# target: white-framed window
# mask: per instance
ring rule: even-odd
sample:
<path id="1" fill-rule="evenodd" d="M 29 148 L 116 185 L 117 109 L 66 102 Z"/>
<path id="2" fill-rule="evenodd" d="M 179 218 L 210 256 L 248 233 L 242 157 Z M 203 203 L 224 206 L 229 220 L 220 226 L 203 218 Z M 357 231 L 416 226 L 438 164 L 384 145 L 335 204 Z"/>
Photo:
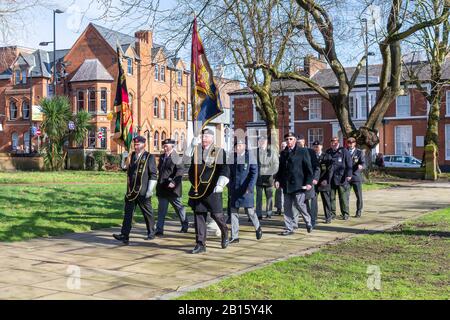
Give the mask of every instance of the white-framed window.
<path id="1" fill-rule="evenodd" d="M 177 73 L 177 84 L 180 86 L 184 85 L 183 84 L 183 72 L 182 70 L 178 70 Z"/>
<path id="2" fill-rule="evenodd" d="M 261 115 L 257 109 L 256 110 L 256 105 L 254 101 L 253 104 L 253 122 L 263 122 L 263 120 Z"/>
<path id="3" fill-rule="evenodd" d="M 101 126 L 100 131 L 102 134 L 102 139 L 100 139 L 100 148 L 102 149 L 106 149 L 107 147 L 107 129 L 106 127 L 102 127 Z"/>
<path id="4" fill-rule="evenodd" d="M 322 144 L 323 144 L 323 128 L 312 128 L 308 129 L 308 142 L 310 149 L 312 146 L 313 142 L 318 141 Z"/>
<path id="5" fill-rule="evenodd" d="M 354 96 L 349 96 L 349 112 L 352 119 L 355 119 L 357 116 L 357 108 L 356 97 Z"/>
<path id="6" fill-rule="evenodd" d="M 157 131 L 155 131 L 154 136 L 153 144 L 154 150 L 159 150 L 160 146 L 159 139 L 159 132 Z"/>
<path id="7" fill-rule="evenodd" d="M 159 102 L 158 98 L 156 98 L 154 99 L 153 112 L 153 116 L 156 118 L 160 117 L 159 116 Z"/>
<path id="8" fill-rule="evenodd" d="M 19 70 L 15 70 L 15 78 L 14 76 L 15 80 L 15 84 L 20 84 L 21 82 L 20 75 L 21 77 L 21 71 L 18 69 Z"/>
<path id="9" fill-rule="evenodd" d="M 14 100 L 10 100 L 10 120 L 16 120 L 18 115 L 18 111 L 16 102 Z"/>
<path id="10" fill-rule="evenodd" d="M 450 124 L 446 124 L 445 127 L 445 158 L 446 160 L 450 160 Z"/>
<path id="11" fill-rule="evenodd" d="M 180 120 L 185 120 L 185 103 L 183 102 L 181 103 L 180 112 Z"/>
<path id="12" fill-rule="evenodd" d="M 173 109 L 174 115 L 174 120 L 179 120 L 178 116 L 179 112 L 178 114 L 179 110 L 179 103 L 176 101 L 174 105 L 174 111 Z"/>
<path id="13" fill-rule="evenodd" d="M 27 70 L 22 70 L 22 77 L 21 81 L 22 79 L 22 84 L 26 84 L 27 82 Z"/>
<path id="14" fill-rule="evenodd" d="M 154 74 L 155 72 L 155 80 L 158 81 L 159 81 L 159 65 L 155 65 Z"/>
<path id="15" fill-rule="evenodd" d="M 101 110 L 103 113 L 107 113 L 107 89 L 105 88 L 101 88 L 100 100 L 101 104 Z"/>
<path id="16" fill-rule="evenodd" d="M 410 95 L 408 94 L 409 95 L 399 96 L 397 97 L 396 102 L 396 117 L 409 117 L 411 114 Z"/>
<path id="17" fill-rule="evenodd" d="M 177 132 L 175 132 L 174 137 L 175 144 L 178 145 L 179 139 L 179 133 Z"/>
<path id="18" fill-rule="evenodd" d="M 165 66 L 162 65 L 160 68 L 160 81 L 165 82 Z"/>
<path id="19" fill-rule="evenodd" d="M 96 129 L 92 129 L 88 131 L 88 148 L 94 149 L 95 147 L 96 149 L 96 133 L 97 135 Z"/>
<path id="20" fill-rule="evenodd" d="M 17 132 L 13 132 L 11 136 L 11 143 L 12 149 L 13 151 L 17 150 L 19 142 L 19 137 Z"/>
<path id="21" fill-rule="evenodd" d="M 89 89 L 88 94 L 88 112 L 91 113 L 96 113 L 96 90 L 94 89 Z"/>
<path id="22" fill-rule="evenodd" d="M 320 98 L 310 98 L 309 101 L 309 120 L 318 120 L 322 119 L 322 99 Z"/>
<path id="23" fill-rule="evenodd" d="M 78 91 L 77 98 L 77 106 L 78 112 L 84 110 L 84 91 Z"/>
<path id="24" fill-rule="evenodd" d="M 166 119 L 166 102 L 163 98 L 161 101 L 161 103 L 160 118 L 162 119 Z"/>
<path id="25" fill-rule="evenodd" d="M 361 92 L 357 92 L 353 93 L 349 96 L 349 112 L 352 119 L 367 119 L 368 114 L 370 110 L 374 105 L 376 100 L 376 93 L 373 91 L 369 91 L 369 106 L 367 106 L 366 99 L 367 101 L 367 96 L 365 91 Z"/>
<path id="26" fill-rule="evenodd" d="M 129 75 L 133 75 L 133 62 L 132 58 L 127 58 L 127 72 Z"/>
<path id="27" fill-rule="evenodd" d="M 28 120 L 30 117 L 30 106 L 28 102 L 29 101 L 23 101 L 22 104 L 22 116 L 24 120 Z"/>
<path id="28" fill-rule="evenodd" d="M 450 116 L 450 90 L 447 90 L 446 93 L 446 115 L 449 116 Z"/>
<path id="29" fill-rule="evenodd" d="M 413 146 L 412 139 L 412 126 L 408 125 L 406 126 L 396 126 L 395 129 L 395 151 L 396 155 L 412 155 L 412 151 Z"/>

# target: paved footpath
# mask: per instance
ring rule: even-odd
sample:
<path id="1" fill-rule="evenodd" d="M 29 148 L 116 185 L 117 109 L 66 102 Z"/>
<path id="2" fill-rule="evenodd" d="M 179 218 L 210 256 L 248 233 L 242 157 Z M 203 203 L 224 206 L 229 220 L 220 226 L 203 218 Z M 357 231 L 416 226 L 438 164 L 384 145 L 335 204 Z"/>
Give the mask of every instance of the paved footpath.
<path id="1" fill-rule="evenodd" d="M 134 228 L 129 246 L 118 245 L 111 236 L 118 228 L 26 241 L 0 244 L 0 299 L 169 299 L 196 288 L 210 284 L 232 274 L 242 273 L 278 260 L 315 251 L 326 244 L 364 233 L 374 232 L 390 228 L 403 221 L 436 209 L 450 206 L 450 183 L 412 183 L 401 187 L 365 192 L 365 210 L 362 219 L 351 218 L 347 221 L 336 220 L 331 224 L 319 224 L 314 232 L 308 236 L 303 227 L 292 237 L 282 237 L 277 234 L 283 227 L 281 217 L 263 221 L 264 236 L 259 242 L 255 238 L 254 229 L 248 225 L 247 218 L 242 215 L 241 242 L 224 250 L 220 248 L 219 238 L 209 238 L 207 254 L 193 255 L 188 252 L 194 247 L 193 229 L 187 234 L 178 234 L 179 223 L 169 221 L 165 237 L 150 242 L 143 240 L 145 232 L 142 224 Z M 353 195 L 350 208 L 355 208 Z"/>

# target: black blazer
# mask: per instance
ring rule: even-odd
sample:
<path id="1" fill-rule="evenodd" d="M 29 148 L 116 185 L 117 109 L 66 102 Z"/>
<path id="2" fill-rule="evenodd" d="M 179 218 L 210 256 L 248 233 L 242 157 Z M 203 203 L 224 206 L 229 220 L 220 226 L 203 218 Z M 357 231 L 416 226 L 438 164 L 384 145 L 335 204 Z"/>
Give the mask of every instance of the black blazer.
<path id="1" fill-rule="evenodd" d="M 315 155 L 318 160 L 320 168 L 320 176 L 318 180 L 318 184 L 316 186 L 316 190 L 319 191 L 330 191 L 331 177 L 330 171 L 332 163 L 332 159 L 330 155 L 325 152 L 322 152 L 320 156 Z"/>
<path id="2" fill-rule="evenodd" d="M 164 152 L 160 157 L 158 168 L 158 182 L 156 188 L 156 195 L 159 197 L 163 197 L 167 198 L 174 197 L 182 197 L 182 179 L 184 171 L 184 167 L 182 162 L 182 158 L 174 151 L 166 158 Z M 172 181 L 175 185 L 175 188 L 169 188 L 168 186 Z"/>
<path id="3" fill-rule="evenodd" d="M 350 154 L 346 148 L 340 147 L 335 151 L 331 148 L 325 152 L 330 155 L 332 160 L 331 171 L 330 170 L 331 178 L 331 184 L 334 186 L 348 186 L 348 182 L 347 182 L 346 178 L 352 176 L 352 163 L 351 159 Z"/>
<path id="4" fill-rule="evenodd" d="M 147 165 L 143 172 L 141 189 L 140 190 L 140 195 L 145 197 L 149 184 L 149 180 L 157 180 L 157 170 L 156 166 L 155 157 L 151 154 L 145 151 L 144 152 L 143 156 L 148 156 Z M 138 163 L 136 161 L 137 156 L 134 151 L 131 156 L 130 164 L 129 164 L 127 172 L 128 178 L 128 184 L 134 184 L 134 174 L 138 167 Z"/>
<path id="5" fill-rule="evenodd" d="M 309 148 L 306 148 L 308 151 L 311 161 L 312 168 L 313 172 L 312 179 L 318 181 L 320 177 L 320 168 L 318 160 L 316 154 L 314 150 Z M 315 197 L 316 194 L 314 186 L 311 190 L 307 191 L 306 199 L 310 199 Z"/>
<path id="6" fill-rule="evenodd" d="M 291 153 L 287 147 L 281 152 L 280 156 L 278 173 L 276 175 L 276 181 L 278 181 L 283 189 L 283 193 L 292 194 L 302 191 L 304 186 L 308 185 L 312 185 L 313 175 L 313 170 L 310 155 L 306 148 L 302 148 L 295 146 Z"/>
<path id="7" fill-rule="evenodd" d="M 352 156 L 349 149 L 349 151 L 352 161 L 352 176 L 351 183 L 356 183 L 363 182 L 362 172 L 363 171 L 358 168 L 359 165 L 362 165 L 364 170 L 365 162 L 365 158 L 363 152 L 359 149 L 355 149 L 355 150 Z"/>

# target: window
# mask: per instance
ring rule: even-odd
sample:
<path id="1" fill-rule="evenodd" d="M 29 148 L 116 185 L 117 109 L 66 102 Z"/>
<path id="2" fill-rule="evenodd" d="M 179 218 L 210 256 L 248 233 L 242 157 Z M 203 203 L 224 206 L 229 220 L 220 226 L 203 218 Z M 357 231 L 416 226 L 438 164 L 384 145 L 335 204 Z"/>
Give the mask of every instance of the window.
<path id="1" fill-rule="evenodd" d="M 127 72 L 129 75 L 133 75 L 133 62 L 131 58 L 127 58 Z"/>
<path id="2" fill-rule="evenodd" d="M 165 66 L 161 66 L 160 69 L 160 81 L 166 82 L 165 81 Z"/>
<path id="3" fill-rule="evenodd" d="M 22 84 L 26 84 L 27 82 L 27 70 L 22 70 Z"/>
<path id="4" fill-rule="evenodd" d="M 15 70 L 15 84 L 19 84 L 21 83 L 20 74 L 21 76 L 21 71 L 19 70 Z"/>
<path id="5" fill-rule="evenodd" d="M 450 90 L 446 91 L 446 115 L 449 116 L 450 116 Z"/>
<path id="6" fill-rule="evenodd" d="M 179 86 L 182 86 L 183 84 L 183 72 L 182 70 L 178 70 L 177 73 L 177 82 Z"/>
<path id="7" fill-rule="evenodd" d="M 308 142 L 310 149 L 312 146 L 313 142 L 318 141 L 323 144 L 323 129 L 321 128 L 310 128 L 312 129 L 308 129 Z"/>
<path id="8" fill-rule="evenodd" d="M 54 95 L 54 88 L 53 84 L 47 84 L 47 96 L 49 97 L 53 97 Z"/>
<path id="9" fill-rule="evenodd" d="M 162 132 L 161 137 L 161 141 L 162 143 L 165 139 L 166 141 L 166 133 L 164 132 Z"/>
<path id="10" fill-rule="evenodd" d="M 322 107 L 321 102 L 322 102 L 321 98 L 311 98 L 313 99 L 309 99 L 309 120 L 317 120 L 322 118 Z"/>
<path id="11" fill-rule="evenodd" d="M 361 119 L 366 119 L 367 117 L 367 98 L 365 94 L 359 96 L 360 100 L 359 98 L 358 113 L 358 118 Z"/>
<path id="12" fill-rule="evenodd" d="M 356 106 L 356 98 L 354 96 L 350 96 L 349 99 L 349 110 L 351 118 L 353 119 L 357 117 Z"/>
<path id="13" fill-rule="evenodd" d="M 161 104 L 160 117 L 161 119 L 165 119 L 166 117 L 166 102 L 163 98 L 163 100 L 161 100 Z"/>
<path id="14" fill-rule="evenodd" d="M 179 103 L 177 102 L 175 102 L 174 111 L 173 109 L 174 113 L 174 119 L 177 120 L 178 120 L 178 119 Z"/>
<path id="15" fill-rule="evenodd" d="M 90 148 L 92 149 L 96 148 L 96 130 L 94 129 L 90 129 L 88 133 L 88 148 Z"/>
<path id="16" fill-rule="evenodd" d="M 96 91 L 93 89 L 89 89 L 89 95 L 88 112 L 91 113 L 96 113 Z"/>
<path id="17" fill-rule="evenodd" d="M 174 137 L 175 144 L 178 144 L 179 136 L 178 132 L 175 132 Z"/>
<path id="18" fill-rule="evenodd" d="M 27 101 L 23 101 L 22 104 L 22 115 L 23 119 L 28 120 L 30 117 L 30 106 L 28 102 Z"/>
<path id="19" fill-rule="evenodd" d="M 105 127 L 101 127 L 100 130 L 101 133 L 102 131 L 102 139 L 100 141 L 100 148 L 105 149 L 107 148 L 107 128 Z"/>
<path id="20" fill-rule="evenodd" d="M 445 147 L 446 151 L 445 154 L 445 158 L 446 160 L 450 160 L 450 124 L 446 124 L 445 127 Z"/>
<path id="21" fill-rule="evenodd" d="M 128 95 L 128 103 L 130 108 L 132 109 L 133 105 L 134 98 L 132 93 L 129 92 Z"/>
<path id="22" fill-rule="evenodd" d="M 185 118 L 185 104 L 183 103 L 181 103 L 180 114 L 180 120 L 183 120 L 184 122 Z"/>
<path id="23" fill-rule="evenodd" d="M 154 135 L 153 146 L 154 150 L 159 150 L 159 132 L 157 131 L 155 131 Z"/>
<path id="24" fill-rule="evenodd" d="M 107 111 L 107 89 L 105 88 L 101 88 L 101 106 L 101 111 L 104 113 L 108 112 Z"/>
<path id="25" fill-rule="evenodd" d="M 153 112 L 153 116 L 156 118 L 160 117 L 159 116 L 159 102 L 158 98 L 155 98 L 154 101 Z"/>
<path id="26" fill-rule="evenodd" d="M 13 132 L 11 138 L 11 142 L 12 150 L 15 151 L 17 150 L 18 146 L 19 139 L 18 134 L 17 132 Z"/>
<path id="27" fill-rule="evenodd" d="M 185 134 L 183 133 L 181 133 L 179 144 L 183 147 L 184 147 L 185 139 Z"/>
<path id="28" fill-rule="evenodd" d="M 25 153 L 30 153 L 30 132 L 28 131 L 24 133 L 24 147 Z"/>
<path id="29" fill-rule="evenodd" d="M 159 81 L 159 65 L 155 65 L 155 80 L 158 81 Z"/>
<path id="30" fill-rule="evenodd" d="M 404 95 L 406 96 L 398 96 L 396 102 L 396 116 L 399 117 L 408 117 L 411 115 L 410 100 L 410 96 L 408 95 Z"/>
<path id="31" fill-rule="evenodd" d="M 17 118 L 17 112 L 18 114 L 17 106 L 15 101 L 11 100 L 10 103 L 10 120 L 16 120 Z"/>
<path id="32" fill-rule="evenodd" d="M 78 112 L 84 110 L 84 91 L 78 91 L 77 102 L 77 106 Z"/>
<path id="33" fill-rule="evenodd" d="M 398 155 L 411 155 L 412 153 L 412 126 L 396 126 L 395 129 L 395 153 Z"/>

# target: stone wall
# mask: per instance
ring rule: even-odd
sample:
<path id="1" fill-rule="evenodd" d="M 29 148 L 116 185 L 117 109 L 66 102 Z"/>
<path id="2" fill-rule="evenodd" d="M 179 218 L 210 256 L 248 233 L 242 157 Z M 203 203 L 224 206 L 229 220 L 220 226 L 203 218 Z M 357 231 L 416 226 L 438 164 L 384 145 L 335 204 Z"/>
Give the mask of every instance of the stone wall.
<path id="1" fill-rule="evenodd" d="M 38 156 L 19 156 L 11 155 L 7 153 L 0 153 L 0 171 L 13 171 L 17 170 L 32 171 L 44 171 L 44 162 L 42 157 Z"/>

